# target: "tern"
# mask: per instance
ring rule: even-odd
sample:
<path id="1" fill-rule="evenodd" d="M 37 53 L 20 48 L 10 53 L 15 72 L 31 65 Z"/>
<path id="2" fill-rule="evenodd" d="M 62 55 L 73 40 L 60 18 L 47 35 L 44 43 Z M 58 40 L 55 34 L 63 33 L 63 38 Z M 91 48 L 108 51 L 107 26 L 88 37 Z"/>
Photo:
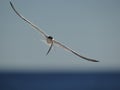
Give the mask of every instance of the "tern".
<path id="1" fill-rule="evenodd" d="M 46 54 L 47 56 L 52 48 L 53 44 L 59 45 L 58 46 L 63 48 L 65 50 L 72 53 L 77 56 L 85 60 L 91 61 L 94 62 L 99 62 L 99 61 L 94 59 L 88 58 L 84 56 L 81 55 L 75 51 L 68 47 L 55 40 L 53 37 L 48 35 L 44 32 L 43 31 L 42 29 L 41 29 L 37 26 L 24 17 L 24 16 L 17 11 L 11 1 L 10 0 L 10 4 L 15 13 L 23 20 L 28 23 L 28 24 L 32 26 L 32 28 L 40 32 L 42 36 L 46 39 L 47 44 L 50 44 L 50 46 Z"/>

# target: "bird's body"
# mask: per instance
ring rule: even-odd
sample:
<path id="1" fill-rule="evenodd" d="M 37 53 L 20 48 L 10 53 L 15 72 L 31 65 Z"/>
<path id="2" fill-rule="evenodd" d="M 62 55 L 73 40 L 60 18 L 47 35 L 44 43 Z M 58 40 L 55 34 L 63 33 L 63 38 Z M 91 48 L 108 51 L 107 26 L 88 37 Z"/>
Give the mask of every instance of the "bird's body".
<path id="1" fill-rule="evenodd" d="M 48 36 L 46 39 L 47 43 L 50 44 L 53 42 L 53 37 L 52 36 Z"/>
<path id="2" fill-rule="evenodd" d="M 17 11 L 13 5 L 11 1 L 10 0 L 10 4 L 15 13 L 22 19 L 30 25 L 36 30 L 40 32 L 43 37 L 45 38 L 47 43 L 51 45 L 50 46 L 49 50 L 48 50 L 46 55 L 48 55 L 48 54 L 50 51 L 53 45 L 53 44 L 57 44 L 58 45 L 64 49 L 68 51 L 81 58 L 86 60 L 94 62 L 99 62 L 97 60 L 88 58 L 83 56 L 71 49 L 57 41 L 53 39 L 53 37 L 48 35 L 44 32 L 43 31 L 43 30 L 38 27 L 34 24 L 28 20 L 19 13 Z"/>

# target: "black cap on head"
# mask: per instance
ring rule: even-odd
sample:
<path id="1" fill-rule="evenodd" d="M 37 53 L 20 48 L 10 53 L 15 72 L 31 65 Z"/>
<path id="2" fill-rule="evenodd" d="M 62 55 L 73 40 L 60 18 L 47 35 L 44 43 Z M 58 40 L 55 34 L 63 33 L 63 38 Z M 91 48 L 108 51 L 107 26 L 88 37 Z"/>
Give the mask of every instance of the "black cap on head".
<path id="1" fill-rule="evenodd" d="M 52 36 L 48 36 L 49 39 L 53 39 L 53 37 Z"/>

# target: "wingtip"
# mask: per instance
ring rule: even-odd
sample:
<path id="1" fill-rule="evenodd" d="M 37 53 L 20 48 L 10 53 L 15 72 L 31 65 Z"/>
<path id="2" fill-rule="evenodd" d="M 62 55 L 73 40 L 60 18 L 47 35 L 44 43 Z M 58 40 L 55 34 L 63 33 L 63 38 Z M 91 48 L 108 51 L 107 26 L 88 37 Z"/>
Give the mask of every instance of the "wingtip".
<path id="1" fill-rule="evenodd" d="M 89 61 L 96 62 L 100 62 L 97 60 L 91 60 Z"/>

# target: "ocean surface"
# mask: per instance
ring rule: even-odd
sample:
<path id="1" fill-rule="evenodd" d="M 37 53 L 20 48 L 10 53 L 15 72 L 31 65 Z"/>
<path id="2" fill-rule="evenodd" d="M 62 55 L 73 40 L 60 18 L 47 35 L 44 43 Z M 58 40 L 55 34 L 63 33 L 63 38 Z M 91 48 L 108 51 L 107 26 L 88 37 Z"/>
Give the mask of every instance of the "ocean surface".
<path id="1" fill-rule="evenodd" d="M 23 72 L 18 73 L 12 72 L 6 73 L 1 72 L 0 75 L 0 90 L 120 90 L 120 73 L 87 73 L 36 73 L 21 73 Z"/>

